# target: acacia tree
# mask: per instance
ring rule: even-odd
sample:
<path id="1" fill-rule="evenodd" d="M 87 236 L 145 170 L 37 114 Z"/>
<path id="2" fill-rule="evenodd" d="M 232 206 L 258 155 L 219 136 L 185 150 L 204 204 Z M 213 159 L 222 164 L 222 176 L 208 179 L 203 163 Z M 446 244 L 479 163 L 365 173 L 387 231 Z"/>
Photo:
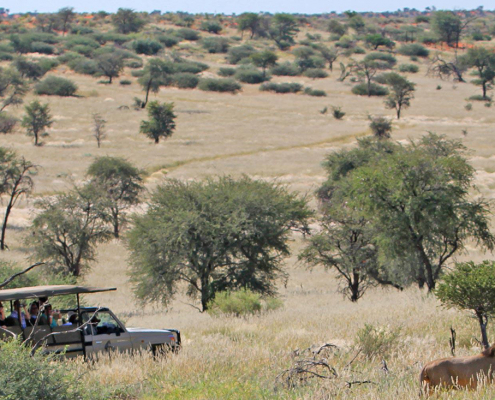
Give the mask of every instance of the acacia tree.
<path id="1" fill-rule="evenodd" d="M 415 84 L 409 81 L 405 78 L 396 73 L 389 73 L 386 78 L 386 82 L 390 88 L 390 92 L 385 101 L 386 108 L 395 109 L 396 111 L 397 119 L 400 119 L 402 109 L 410 107 L 410 101 L 414 98 Z"/>
<path id="2" fill-rule="evenodd" d="M 116 53 L 104 53 L 95 58 L 97 70 L 99 74 L 108 78 L 110 84 L 112 83 L 112 79 L 118 77 L 124 68 L 124 64 L 123 59 L 121 55 Z"/>
<path id="3" fill-rule="evenodd" d="M 138 32 L 145 23 L 139 16 L 138 14 L 131 9 L 123 8 L 119 8 L 117 12 L 112 15 L 112 22 L 115 27 L 119 33 L 126 34 L 134 32 Z"/>
<path id="4" fill-rule="evenodd" d="M 37 170 L 37 166 L 28 161 L 23 157 L 17 157 L 16 153 L 10 150 L 0 148 L 0 180 L 1 193 L 8 197 L 1 231 L 0 244 L 0 250 L 6 249 L 6 231 L 9 217 L 18 200 L 23 196 L 27 196 L 33 191 L 34 183 L 29 174 Z"/>
<path id="5" fill-rule="evenodd" d="M 439 52 L 431 60 L 428 69 L 428 75 L 435 76 L 441 79 L 446 79 L 453 78 L 454 82 L 459 82 L 464 83 L 465 81 L 463 75 L 466 71 L 468 69 L 468 65 L 465 57 L 460 57 L 456 55 L 453 59 L 447 59 L 443 57 Z"/>
<path id="6" fill-rule="evenodd" d="M 373 60 L 365 59 L 359 62 L 355 62 L 351 65 L 351 69 L 353 73 L 357 75 L 357 76 L 366 80 L 367 94 L 369 98 L 373 92 L 371 90 L 372 86 L 372 80 L 378 71 L 381 69 L 379 64 Z"/>
<path id="7" fill-rule="evenodd" d="M 426 284 L 429 291 L 433 290 L 443 270 L 450 259 L 463 250 L 466 243 L 471 240 L 483 249 L 494 249 L 495 239 L 489 228 L 490 207 L 488 202 L 481 198 L 474 200 L 470 198 L 469 192 L 473 188 L 474 168 L 470 166 L 466 158 L 466 149 L 460 142 L 430 133 L 417 142 L 412 142 L 409 146 L 395 145 L 394 151 L 355 170 L 349 180 L 352 195 L 349 200 L 351 205 L 362 212 L 362 216 L 373 223 L 374 240 L 377 244 L 382 257 L 392 260 L 417 260 L 417 281 L 420 287 Z"/>
<path id="8" fill-rule="evenodd" d="M 435 291 L 435 294 L 447 308 L 456 308 L 463 310 L 471 311 L 479 322 L 482 338 L 481 342 L 485 348 L 489 347 L 488 337 L 486 331 L 488 320 L 495 315 L 495 262 L 486 260 L 479 264 L 473 262 L 469 262 L 457 264 L 455 269 L 451 274 L 446 274 L 443 280 Z"/>
<path id="9" fill-rule="evenodd" d="M 294 16 L 290 14 L 286 13 L 279 13 L 274 15 L 271 21 L 270 34 L 271 38 L 275 41 L 278 47 L 283 50 L 289 47 L 295 43 L 294 38 L 298 31 L 299 31 L 297 22 Z"/>
<path id="10" fill-rule="evenodd" d="M 466 61 L 469 67 L 475 67 L 477 79 L 473 80 L 474 84 L 481 86 L 483 99 L 488 99 L 487 91 L 492 89 L 495 78 L 495 54 L 486 48 L 478 47 L 469 49 L 466 55 Z"/>
<path id="11" fill-rule="evenodd" d="M 141 121 L 140 132 L 144 134 L 151 139 L 153 139 L 155 144 L 159 143 L 160 138 L 166 139 L 172 135 L 175 128 L 175 120 L 176 116 L 173 111 L 174 105 L 173 103 L 165 103 L 161 104 L 157 101 L 151 101 L 148 106 L 148 111 L 149 121 Z"/>
<path id="12" fill-rule="evenodd" d="M 147 104 L 149 99 L 149 95 L 150 91 L 154 93 L 158 93 L 160 87 L 166 83 L 167 76 L 173 72 L 171 69 L 169 64 L 158 58 L 150 59 L 144 69 L 138 73 L 138 82 L 142 87 L 146 94 L 145 101 L 141 103 L 141 108 L 145 108 Z"/>
<path id="13" fill-rule="evenodd" d="M 458 48 L 461 37 L 463 31 L 471 21 L 471 19 L 463 21 L 461 17 L 450 11 L 439 10 L 433 14 L 432 28 L 438 35 L 442 41 L 447 43 L 447 45 Z"/>
<path id="14" fill-rule="evenodd" d="M 74 9 L 71 7 L 67 7 L 60 9 L 57 14 L 57 16 L 59 20 L 63 34 L 65 35 L 68 30 L 69 27 L 75 16 Z"/>
<path id="15" fill-rule="evenodd" d="M 0 133 L 11 133 L 17 123 L 17 119 L 9 115 L 4 110 L 11 105 L 15 106 L 23 103 L 23 97 L 24 97 L 28 90 L 28 86 L 26 80 L 22 78 L 21 74 L 16 70 L 12 68 L 0 68 Z"/>
<path id="16" fill-rule="evenodd" d="M 113 236 L 109 226 L 109 217 L 104 202 L 104 198 L 97 188 L 91 185 L 81 188 L 77 188 L 66 194 L 59 195 L 54 199 L 43 199 L 37 203 L 40 212 L 34 218 L 31 226 L 32 234 L 27 237 L 26 242 L 32 249 L 34 258 L 51 264 L 54 269 L 76 277 L 80 276 L 95 258 L 97 244 L 108 240 Z"/>
<path id="17" fill-rule="evenodd" d="M 244 31 L 247 30 L 251 31 L 250 38 L 252 40 L 259 29 L 261 25 L 261 19 L 260 15 L 256 13 L 247 12 L 240 15 L 237 20 L 238 24 L 238 28 L 241 32 L 241 37 L 243 37 Z"/>
<path id="18" fill-rule="evenodd" d="M 288 192 L 285 187 L 244 177 L 238 180 L 228 177 L 223 177 L 202 182 L 183 182 L 171 180 L 158 187 L 152 195 L 147 214 L 134 216 L 134 226 L 129 235 L 129 245 L 131 252 L 131 279 L 135 284 L 135 293 L 142 301 L 158 301 L 168 304 L 184 282 L 187 286 L 187 294 L 193 298 L 200 297 L 201 311 L 205 311 L 217 292 L 245 288 L 260 293 L 273 295 L 275 291 L 274 283 L 277 278 L 286 276 L 281 267 L 281 262 L 289 253 L 288 240 L 292 229 L 308 232 L 308 219 L 312 213 L 307 207 L 306 200 Z"/>
<path id="19" fill-rule="evenodd" d="M 96 113 L 94 113 L 92 117 L 93 117 L 93 135 L 96 139 L 98 148 L 102 147 L 101 146 L 101 142 L 106 138 L 106 134 L 104 130 L 106 122 L 106 121 L 100 114 Z"/>
<path id="20" fill-rule="evenodd" d="M 262 68 L 263 74 L 263 78 L 267 77 L 266 76 L 266 69 L 271 66 L 275 65 L 279 57 L 273 52 L 268 50 L 264 50 L 264 51 L 252 54 L 250 58 L 254 65 Z"/>
<path id="21" fill-rule="evenodd" d="M 49 104 L 47 103 L 43 105 L 38 100 L 34 100 L 33 102 L 25 106 L 25 110 L 26 114 L 23 118 L 22 122 L 22 126 L 26 128 L 28 136 L 34 137 L 34 145 L 37 146 L 39 145 L 39 138 L 49 136 L 45 129 L 51 126 L 54 122 L 50 114 Z"/>
<path id="22" fill-rule="evenodd" d="M 333 71 L 333 65 L 339 56 L 340 55 L 338 50 L 334 48 L 330 48 L 326 46 L 322 45 L 318 46 L 318 48 L 319 52 L 320 51 L 321 55 L 326 61 L 330 70 Z"/>
<path id="23" fill-rule="evenodd" d="M 127 160 L 120 158 L 106 156 L 99 158 L 92 163 L 88 169 L 87 174 L 91 179 L 91 183 L 99 186 L 106 200 L 103 204 L 107 208 L 107 212 L 110 216 L 113 227 L 113 234 L 118 239 L 122 228 L 127 222 L 127 218 L 126 213 L 129 208 L 139 203 L 139 196 L 144 189 L 142 182 L 142 171 L 135 167 Z"/>

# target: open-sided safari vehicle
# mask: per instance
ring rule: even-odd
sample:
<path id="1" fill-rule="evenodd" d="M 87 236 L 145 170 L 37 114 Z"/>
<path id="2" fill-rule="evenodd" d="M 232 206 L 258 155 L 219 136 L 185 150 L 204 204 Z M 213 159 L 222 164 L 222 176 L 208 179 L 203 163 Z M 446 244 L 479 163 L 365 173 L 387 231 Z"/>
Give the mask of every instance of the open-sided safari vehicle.
<path id="1" fill-rule="evenodd" d="M 168 349 L 176 351 L 180 348 L 181 342 L 180 331 L 173 329 L 152 329 L 128 328 L 106 307 L 80 307 L 80 294 L 85 294 L 117 290 L 113 288 L 100 288 L 66 285 L 52 285 L 0 290 L 0 302 L 9 302 L 12 310 L 14 300 L 40 299 L 64 295 L 77 295 L 77 308 L 65 310 L 60 310 L 74 323 L 67 322 L 63 325 L 52 327 L 35 323 L 32 327 L 29 323 L 23 330 L 19 315 L 18 326 L 9 326 L 0 329 L 0 337 L 17 336 L 30 342 L 33 347 L 43 347 L 43 351 L 50 353 L 54 352 L 63 353 L 68 357 L 82 356 L 90 358 L 100 352 L 109 352 L 113 351 L 126 352 L 145 350 L 150 350 L 154 353 Z"/>

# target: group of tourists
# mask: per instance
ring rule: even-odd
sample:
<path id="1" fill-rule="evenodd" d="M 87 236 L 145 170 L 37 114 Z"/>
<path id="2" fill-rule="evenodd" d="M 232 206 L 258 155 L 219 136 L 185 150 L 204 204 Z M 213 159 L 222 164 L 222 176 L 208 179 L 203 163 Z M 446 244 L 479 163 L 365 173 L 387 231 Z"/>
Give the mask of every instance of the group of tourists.
<path id="1" fill-rule="evenodd" d="M 53 308 L 48 302 L 48 298 L 40 298 L 39 301 L 34 301 L 30 304 L 28 312 L 25 304 L 20 302 L 19 300 L 15 300 L 13 304 L 13 309 L 8 317 L 6 316 L 4 306 L 0 301 L 0 327 L 7 329 L 14 326 L 20 327 L 24 329 L 31 326 L 49 326 L 53 328 L 60 325 L 72 325 L 77 323 L 77 314 L 73 312 L 69 312 L 67 321 L 63 320 L 60 311 L 51 309 Z"/>

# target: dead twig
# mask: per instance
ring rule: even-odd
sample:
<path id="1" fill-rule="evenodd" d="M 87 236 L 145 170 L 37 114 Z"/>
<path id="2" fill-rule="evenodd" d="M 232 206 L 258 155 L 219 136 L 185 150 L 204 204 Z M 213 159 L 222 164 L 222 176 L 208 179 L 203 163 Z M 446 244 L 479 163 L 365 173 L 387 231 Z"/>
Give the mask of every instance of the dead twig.
<path id="1" fill-rule="evenodd" d="M 348 388 L 350 388 L 354 385 L 371 384 L 375 384 L 376 386 L 376 383 L 372 381 L 368 380 L 364 381 L 347 381 L 346 384 Z"/>
<path id="2" fill-rule="evenodd" d="M 276 377 L 276 381 L 283 380 L 287 387 L 292 388 L 296 386 L 296 381 L 305 382 L 310 378 L 333 379 L 338 377 L 337 371 L 324 360 L 317 361 L 310 359 L 304 359 L 296 362 L 295 366 L 284 371 Z"/>
<path id="3" fill-rule="evenodd" d="M 8 278 L 2 283 L 0 284 L 0 288 L 4 287 L 14 280 L 15 278 L 28 272 L 34 268 L 45 264 L 44 262 L 39 262 L 32 265 L 24 270 L 13 275 Z"/>
<path id="4" fill-rule="evenodd" d="M 351 366 L 351 365 L 356 359 L 359 355 L 361 353 L 362 349 L 359 349 L 351 361 L 347 364 L 345 364 L 347 365 L 343 368 L 346 369 Z"/>

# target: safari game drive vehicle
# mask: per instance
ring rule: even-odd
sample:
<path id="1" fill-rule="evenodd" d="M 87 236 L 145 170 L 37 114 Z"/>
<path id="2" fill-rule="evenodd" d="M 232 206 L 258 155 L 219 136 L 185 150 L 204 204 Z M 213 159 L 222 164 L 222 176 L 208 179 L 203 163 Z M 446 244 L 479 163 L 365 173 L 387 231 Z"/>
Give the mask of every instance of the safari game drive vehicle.
<path id="1" fill-rule="evenodd" d="M 34 346 L 43 346 L 43 351 L 50 353 L 63 353 L 68 357 L 82 356 L 90 358 L 100 353 L 116 351 L 121 352 L 130 352 L 146 350 L 151 350 L 154 354 L 166 350 L 179 351 L 181 344 L 180 330 L 170 329 L 160 329 L 126 328 L 110 309 L 103 307 L 80 307 L 80 294 L 113 291 L 117 288 L 100 288 L 66 285 L 52 285 L 0 290 L 0 302 L 10 301 L 12 310 L 12 302 L 16 300 L 47 298 L 56 296 L 73 294 L 77 296 L 77 308 L 60 311 L 69 315 L 77 314 L 77 319 L 74 324 L 57 326 L 52 328 L 46 325 L 27 326 L 24 330 L 20 326 L 9 326 L 5 329 L 0 327 L 0 338 L 12 336 L 17 336 L 29 341 Z"/>

